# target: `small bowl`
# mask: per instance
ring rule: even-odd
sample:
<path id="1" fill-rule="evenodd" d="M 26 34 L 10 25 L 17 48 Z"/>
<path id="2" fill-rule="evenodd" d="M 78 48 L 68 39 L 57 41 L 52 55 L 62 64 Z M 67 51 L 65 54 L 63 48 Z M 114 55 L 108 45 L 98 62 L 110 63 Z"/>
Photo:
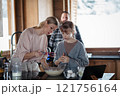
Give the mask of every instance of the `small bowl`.
<path id="1" fill-rule="evenodd" d="M 64 70 L 66 65 L 61 65 L 57 67 L 49 67 L 48 69 L 44 69 L 45 72 L 50 76 L 57 76 L 61 75 Z"/>

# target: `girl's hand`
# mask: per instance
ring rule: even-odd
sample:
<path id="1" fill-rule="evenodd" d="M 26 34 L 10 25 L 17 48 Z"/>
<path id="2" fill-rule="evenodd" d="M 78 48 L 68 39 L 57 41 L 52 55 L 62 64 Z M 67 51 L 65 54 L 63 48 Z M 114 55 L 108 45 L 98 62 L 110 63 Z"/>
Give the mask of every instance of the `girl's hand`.
<path id="1" fill-rule="evenodd" d="M 69 61 L 69 57 L 67 55 L 66 57 L 64 53 L 63 52 L 63 56 L 62 56 L 57 60 L 55 61 L 55 65 L 59 65 L 60 62 L 64 63 L 68 63 Z"/>
<path id="2" fill-rule="evenodd" d="M 69 61 L 69 57 L 67 56 L 61 56 L 59 59 L 60 62 L 64 63 L 68 63 Z"/>
<path id="3" fill-rule="evenodd" d="M 55 65 L 59 65 L 61 63 L 59 62 L 64 62 L 64 58 L 62 58 L 62 56 L 57 60 L 55 61 Z"/>

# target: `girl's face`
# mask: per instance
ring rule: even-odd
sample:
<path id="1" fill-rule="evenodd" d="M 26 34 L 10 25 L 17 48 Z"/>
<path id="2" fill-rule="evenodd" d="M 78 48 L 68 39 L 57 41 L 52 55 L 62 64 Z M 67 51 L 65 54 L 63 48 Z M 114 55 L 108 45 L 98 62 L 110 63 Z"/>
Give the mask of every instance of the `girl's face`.
<path id="1" fill-rule="evenodd" d="M 46 26 L 44 30 L 46 35 L 51 34 L 57 27 L 57 25 L 53 24 L 46 24 Z"/>
<path id="2" fill-rule="evenodd" d="M 68 40 L 72 38 L 73 38 L 73 36 L 72 32 L 62 32 L 62 35 L 64 40 Z"/>

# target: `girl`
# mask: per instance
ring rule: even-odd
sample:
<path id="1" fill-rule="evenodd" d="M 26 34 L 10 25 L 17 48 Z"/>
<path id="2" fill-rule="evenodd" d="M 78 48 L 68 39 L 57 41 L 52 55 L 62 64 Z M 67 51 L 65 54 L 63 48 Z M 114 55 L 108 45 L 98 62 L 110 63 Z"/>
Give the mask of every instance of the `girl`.
<path id="1" fill-rule="evenodd" d="M 56 52 L 56 57 L 54 59 L 55 65 L 64 64 L 66 64 L 66 68 L 65 71 L 70 70 L 74 71 L 72 72 L 77 72 L 77 67 L 79 66 L 80 68 L 80 66 L 84 67 L 88 65 L 89 63 L 89 62 L 86 51 L 83 44 L 79 41 L 74 38 L 74 26 L 72 22 L 71 21 L 67 21 L 63 23 L 60 27 L 60 29 L 62 33 L 64 41 L 62 41 L 58 44 L 55 54 Z"/>

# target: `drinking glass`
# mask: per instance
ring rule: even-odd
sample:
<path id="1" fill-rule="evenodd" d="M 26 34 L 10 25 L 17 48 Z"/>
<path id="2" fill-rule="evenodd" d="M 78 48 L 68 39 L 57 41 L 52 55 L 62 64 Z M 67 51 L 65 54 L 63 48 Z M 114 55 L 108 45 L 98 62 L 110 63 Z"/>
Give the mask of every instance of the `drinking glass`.
<path id="1" fill-rule="evenodd" d="M 22 73 L 21 66 L 21 62 L 19 61 L 20 62 L 16 62 L 12 64 L 12 79 L 16 78 L 17 76 L 17 78 L 20 77 L 21 77 Z"/>

